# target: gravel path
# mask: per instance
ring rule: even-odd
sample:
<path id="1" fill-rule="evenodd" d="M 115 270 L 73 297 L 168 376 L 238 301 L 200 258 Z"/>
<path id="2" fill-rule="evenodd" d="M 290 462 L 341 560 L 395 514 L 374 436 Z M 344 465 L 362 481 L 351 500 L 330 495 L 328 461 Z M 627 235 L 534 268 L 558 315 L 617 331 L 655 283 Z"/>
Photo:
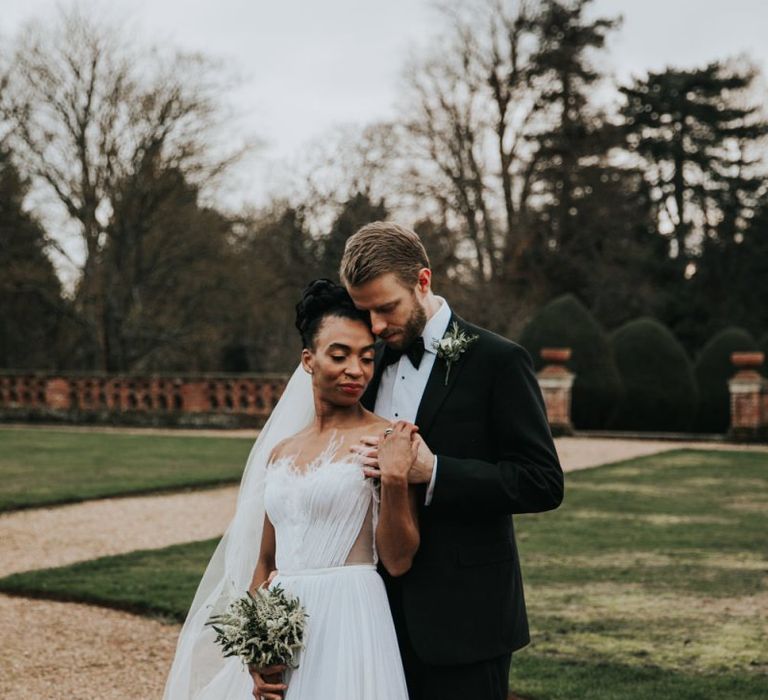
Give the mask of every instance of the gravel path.
<path id="1" fill-rule="evenodd" d="M 166 675 L 174 653 L 178 628 L 126 613 L 77 604 L 31 600 L 0 595 L 0 697 L 6 700 L 151 700 L 161 698 Z"/>
<path id="2" fill-rule="evenodd" d="M 77 504 L 0 514 L 0 576 L 27 570 L 70 564 L 81 560 L 145 549 L 160 548 L 177 543 L 211 538 L 222 534 L 233 514 L 238 486 L 165 495 L 103 499 Z"/>
<path id="3" fill-rule="evenodd" d="M 735 444 L 720 442 L 683 442 L 679 441 L 612 438 L 564 437 L 555 440 L 558 453 L 564 472 L 572 471 L 678 449 L 692 449 L 734 451 L 756 451 L 768 453 L 768 446 L 762 445 Z"/>
<path id="4" fill-rule="evenodd" d="M 160 698 L 179 628 L 125 613 L 84 605 L 34 600 L 0 595 L 0 696 L 6 700 L 26 700 L 33 697 L 49 700 L 128 700 Z M 222 533 L 233 513 L 237 486 L 178 494 L 109 499 L 0 515 L 0 575 L 31 569 L 62 565 L 95 557 L 213 537 Z M 765 451 L 768 459 L 768 447 L 598 438 L 559 438 L 556 445 L 566 472 L 684 447 L 699 447 L 705 449 L 744 449 Z M 18 635 L 18 629 L 35 634 Z"/>

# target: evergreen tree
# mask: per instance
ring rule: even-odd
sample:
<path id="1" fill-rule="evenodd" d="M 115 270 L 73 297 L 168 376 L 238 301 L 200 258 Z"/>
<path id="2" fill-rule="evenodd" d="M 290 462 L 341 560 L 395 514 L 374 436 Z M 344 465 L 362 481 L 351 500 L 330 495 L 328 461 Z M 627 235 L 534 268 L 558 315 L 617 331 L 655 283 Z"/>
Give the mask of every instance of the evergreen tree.
<path id="1" fill-rule="evenodd" d="M 237 354 L 239 369 L 264 372 L 289 371 L 296 367 L 301 349 L 295 325 L 295 307 L 307 282 L 322 276 L 318 260 L 317 243 L 310 234 L 303 209 L 276 202 L 266 211 L 244 223 L 235 246 L 236 253 L 231 275 L 239 292 L 233 304 L 233 320 L 226 344 L 229 361 Z"/>
<path id="2" fill-rule="evenodd" d="M 604 49 L 607 36 L 620 24 L 616 18 L 588 18 L 591 0 L 571 2 L 547 0 L 531 23 L 539 43 L 531 58 L 533 80 L 542 85 L 541 98 L 551 125 L 535 137 L 537 166 L 536 193 L 540 202 L 535 216 L 530 219 L 533 240 L 524 257 L 526 272 L 534 287 L 552 296 L 571 292 L 581 298 L 602 322 L 612 327 L 641 314 L 650 313 L 659 297 L 654 271 L 658 252 L 654 244 L 653 203 L 639 169 L 618 167 L 609 160 L 611 150 L 624 145 L 624 132 L 608 121 L 589 101 L 603 75 L 595 66 L 594 57 Z"/>
<path id="3" fill-rule="evenodd" d="M 164 168 L 148 155 L 132 175 L 123 180 L 114 197 L 115 207 L 108 228 L 108 237 L 98 267 L 104 314 L 102 346 L 109 371 L 158 370 L 217 370 L 223 325 L 227 321 L 232 302 L 236 295 L 229 273 L 233 256 L 230 242 L 231 222 L 217 211 L 200 205 L 198 188 L 188 182 L 182 171 Z"/>
<path id="4" fill-rule="evenodd" d="M 449 226 L 445 221 L 439 222 L 427 217 L 419 220 L 414 224 L 413 229 L 419 236 L 427 251 L 430 261 L 431 268 L 436 278 L 440 280 L 440 285 L 450 285 L 453 289 L 455 285 L 451 284 L 459 277 L 472 275 L 468 272 L 463 276 L 464 271 L 461 267 L 462 262 L 456 251 L 461 238 L 458 232 Z"/>
<path id="5" fill-rule="evenodd" d="M 604 48 L 607 34 L 619 24 L 615 19 L 601 18 L 590 20 L 585 16 L 593 0 L 577 0 L 570 2 L 547 0 L 534 20 L 534 30 L 539 41 L 538 48 L 531 58 L 531 71 L 535 80 L 544 84 L 540 97 L 541 103 L 549 110 L 552 126 L 538 135 L 539 186 L 550 201 L 546 209 L 547 247 L 565 249 L 584 231 L 574 221 L 579 191 L 583 190 L 580 175 L 583 158 L 603 156 L 612 144 L 609 131 L 604 130 L 600 117 L 589 104 L 590 93 L 603 75 L 591 64 L 594 53 Z"/>
<path id="6" fill-rule="evenodd" d="M 660 284 L 664 268 L 659 265 L 665 254 L 660 248 L 654 225 L 649 191 L 641 173 L 635 170 L 596 165 L 583 167 L 573 175 L 579 186 L 574 189 L 572 198 L 573 210 L 569 223 L 575 233 L 564 247 L 554 243 L 545 232 L 541 245 L 530 250 L 526 260 L 532 278 L 538 278 L 537 287 L 549 289 L 552 294 L 575 293 L 605 327 L 612 328 L 638 316 L 649 314 L 665 302 L 664 286 Z M 549 213 L 544 211 L 539 224 L 546 230 L 549 222 Z"/>
<path id="7" fill-rule="evenodd" d="M 383 201 L 373 203 L 367 195 L 359 192 L 343 203 L 327 235 L 320 239 L 320 276 L 337 280 L 340 261 L 342 256 L 347 239 L 363 226 L 374 221 L 382 220 L 387 218 L 387 210 Z"/>
<path id="8" fill-rule="evenodd" d="M 670 234 L 672 256 L 679 260 L 681 272 L 706 239 L 719 236 L 732 238 L 746 222 L 762 177 L 753 170 L 753 164 L 746 155 L 750 145 L 768 132 L 768 123 L 760 119 L 757 106 L 742 106 L 738 96 L 746 93 L 754 81 L 755 72 L 737 72 L 716 61 L 703 68 L 690 70 L 669 68 L 661 72 L 653 72 L 620 89 L 626 100 L 622 109 L 629 145 L 647 163 L 650 182 L 656 192 L 659 209 L 659 229 Z"/>
<path id="9" fill-rule="evenodd" d="M 693 316 L 698 319 L 697 338 L 700 344 L 718 328 L 730 323 L 745 327 L 757 336 L 768 331 L 768 228 L 768 197 L 765 197 L 743 233 L 738 236 L 737 240 L 720 238 L 708 240 L 697 266 L 697 272 L 690 281 L 691 292 L 688 306 Z"/>
<path id="10" fill-rule="evenodd" d="M 46 254 L 46 239 L 43 227 L 23 209 L 27 188 L 13 163 L 9 152 L 0 147 L 0 367 L 16 369 L 49 369 L 58 367 L 63 358 L 58 345 L 66 312 L 66 304 L 62 297 L 61 285 L 51 261 Z"/>

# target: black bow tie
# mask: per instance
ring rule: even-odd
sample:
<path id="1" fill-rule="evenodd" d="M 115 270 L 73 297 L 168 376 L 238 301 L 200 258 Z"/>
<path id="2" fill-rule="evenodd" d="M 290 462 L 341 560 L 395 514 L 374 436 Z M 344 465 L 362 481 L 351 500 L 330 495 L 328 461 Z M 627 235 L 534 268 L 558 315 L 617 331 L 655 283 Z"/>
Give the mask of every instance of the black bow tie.
<path id="1" fill-rule="evenodd" d="M 413 341 L 410 346 L 403 350 L 397 350 L 387 346 L 385 349 L 382 361 L 386 367 L 399 361 L 402 355 L 406 355 L 414 367 L 418 369 L 425 351 L 424 338 L 420 336 Z"/>

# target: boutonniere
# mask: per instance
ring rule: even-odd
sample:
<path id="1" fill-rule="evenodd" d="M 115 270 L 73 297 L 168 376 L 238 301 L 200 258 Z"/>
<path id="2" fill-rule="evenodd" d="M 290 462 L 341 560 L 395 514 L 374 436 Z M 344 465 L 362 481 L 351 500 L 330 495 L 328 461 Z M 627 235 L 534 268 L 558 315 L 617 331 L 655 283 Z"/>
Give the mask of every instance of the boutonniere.
<path id="1" fill-rule="evenodd" d="M 441 340 L 433 340 L 432 344 L 438 358 L 443 359 L 446 363 L 446 370 L 445 385 L 447 385 L 452 363 L 457 362 L 461 356 L 479 337 L 478 335 L 470 335 L 461 330 L 457 322 L 453 322 L 451 329 Z"/>

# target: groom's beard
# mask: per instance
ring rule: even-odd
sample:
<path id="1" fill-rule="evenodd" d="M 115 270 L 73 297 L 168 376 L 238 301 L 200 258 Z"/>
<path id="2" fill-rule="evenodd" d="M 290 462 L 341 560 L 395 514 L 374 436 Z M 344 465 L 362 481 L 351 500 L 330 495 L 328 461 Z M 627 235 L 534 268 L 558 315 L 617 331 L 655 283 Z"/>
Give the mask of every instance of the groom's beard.
<path id="1" fill-rule="evenodd" d="M 388 335 L 382 335 L 381 338 L 387 345 L 395 350 L 403 350 L 407 348 L 422 334 L 427 321 L 426 313 L 422 306 L 414 300 L 414 308 L 405 325 L 402 329 L 402 335 L 392 342 L 388 341 Z"/>

